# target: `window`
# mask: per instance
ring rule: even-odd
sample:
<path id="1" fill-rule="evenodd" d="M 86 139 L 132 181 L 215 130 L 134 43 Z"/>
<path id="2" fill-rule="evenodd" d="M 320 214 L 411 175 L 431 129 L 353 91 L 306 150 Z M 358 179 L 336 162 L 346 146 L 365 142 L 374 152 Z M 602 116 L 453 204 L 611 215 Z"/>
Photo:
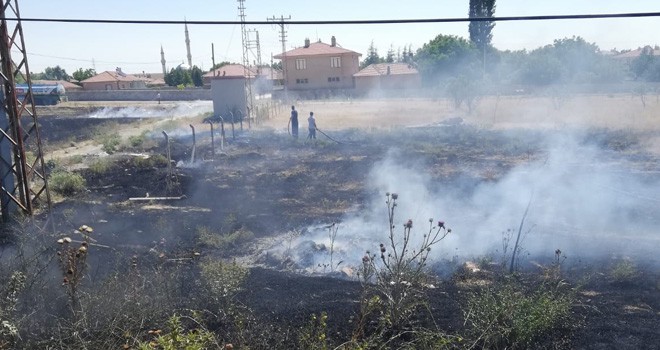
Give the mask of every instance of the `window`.
<path id="1" fill-rule="evenodd" d="M 328 82 L 339 82 L 340 80 L 340 78 L 338 77 L 328 77 Z"/>
<path id="2" fill-rule="evenodd" d="M 342 67 L 341 66 L 341 57 L 331 57 L 331 67 L 336 68 Z"/>
<path id="3" fill-rule="evenodd" d="M 308 83 L 308 79 L 306 78 L 302 78 L 304 79 L 296 79 L 296 83 L 299 84 L 306 84 Z"/>
<path id="4" fill-rule="evenodd" d="M 305 70 L 306 68 L 306 60 L 304 59 L 296 59 L 295 64 L 296 62 L 296 70 Z"/>

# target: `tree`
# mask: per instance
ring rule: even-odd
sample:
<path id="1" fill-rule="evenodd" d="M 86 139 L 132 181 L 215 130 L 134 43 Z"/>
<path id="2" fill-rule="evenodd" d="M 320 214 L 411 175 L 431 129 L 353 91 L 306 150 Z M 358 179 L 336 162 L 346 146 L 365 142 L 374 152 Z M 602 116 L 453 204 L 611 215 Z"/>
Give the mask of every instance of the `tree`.
<path id="1" fill-rule="evenodd" d="M 65 69 L 62 68 L 58 65 L 54 67 L 49 67 L 45 68 L 44 72 L 41 76 L 42 79 L 51 80 L 64 80 L 69 81 L 71 77 L 66 73 Z"/>
<path id="2" fill-rule="evenodd" d="M 576 36 L 570 38 L 556 39 L 552 44 L 531 51 L 522 66 L 520 78 L 523 83 L 536 84 L 569 83 L 604 83 L 622 81 L 622 73 L 615 71 L 620 68 L 607 57 L 600 54 L 600 49 L 596 44 L 586 42 L 582 37 Z"/>
<path id="3" fill-rule="evenodd" d="M 360 66 L 361 69 L 366 67 L 372 64 L 385 62 L 383 61 L 385 60 L 378 55 L 378 51 L 374 44 L 373 39 L 368 49 L 368 51 L 367 55 L 363 61 Z"/>
<path id="4" fill-rule="evenodd" d="M 194 85 L 198 87 L 204 86 L 203 85 L 203 74 L 202 70 L 198 67 L 197 66 L 193 66 L 190 73 L 191 79 Z"/>
<path id="5" fill-rule="evenodd" d="M 387 53 L 385 60 L 386 63 L 394 63 L 395 61 L 395 52 L 392 46 L 390 46 L 390 48 Z"/>
<path id="6" fill-rule="evenodd" d="M 481 52 L 485 52 L 485 49 L 490 45 L 492 38 L 492 30 L 496 23 L 492 21 L 470 21 L 469 26 L 470 40 Z M 470 0 L 469 5 L 469 18 L 478 18 L 493 17 L 495 10 L 495 0 Z"/>
<path id="7" fill-rule="evenodd" d="M 230 64 L 232 64 L 232 63 L 227 61 L 223 61 L 223 62 L 218 63 L 212 66 L 210 70 L 211 71 L 213 71 L 214 70 Z"/>
<path id="8" fill-rule="evenodd" d="M 654 55 L 654 50 L 649 46 L 645 46 L 647 47 L 642 48 L 640 55 L 636 58 L 632 60 L 630 64 L 630 68 L 636 80 L 640 80 L 646 77 L 648 73 L 654 65 L 655 58 Z"/>
<path id="9" fill-rule="evenodd" d="M 470 77 L 481 72 L 478 68 L 478 56 L 473 44 L 461 37 L 450 35 L 444 35 L 440 34 L 435 38 L 418 50 L 415 56 L 415 60 L 419 69 L 427 84 L 435 82 L 440 79 L 465 75 Z"/>
<path id="10" fill-rule="evenodd" d="M 409 47 L 404 47 L 404 50 L 402 54 L 401 61 L 401 62 L 411 64 L 413 63 L 414 54 L 412 50 L 412 45 L 407 46 Z"/>
<path id="11" fill-rule="evenodd" d="M 74 77 L 72 78 L 78 81 L 82 81 L 96 75 L 97 74 L 95 70 L 96 69 L 91 68 L 83 70 L 83 68 L 80 68 L 74 72 L 72 76 Z"/>
<path id="12" fill-rule="evenodd" d="M 169 73 L 165 75 L 164 79 L 167 85 L 172 86 L 181 86 L 179 85 L 188 86 L 193 84 L 190 70 L 180 67 L 171 69 Z"/>

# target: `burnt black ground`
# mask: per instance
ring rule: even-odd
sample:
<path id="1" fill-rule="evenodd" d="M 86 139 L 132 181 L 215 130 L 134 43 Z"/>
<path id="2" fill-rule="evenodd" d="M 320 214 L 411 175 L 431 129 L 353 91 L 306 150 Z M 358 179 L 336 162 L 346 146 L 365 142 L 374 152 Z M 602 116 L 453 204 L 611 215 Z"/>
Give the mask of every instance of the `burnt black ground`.
<path id="1" fill-rule="evenodd" d="M 454 185 L 460 182 L 461 186 L 446 186 L 455 191 L 469 191 L 470 184 L 496 179 L 518 164 L 537 158 L 541 133 L 517 131 L 482 131 L 469 127 L 460 126 L 430 130 L 409 130 L 381 133 L 370 133 L 351 130 L 333 134 L 342 144 L 326 140 L 310 144 L 268 131 L 249 132 L 229 143 L 227 153 L 212 156 L 207 142 L 197 150 L 202 160 L 196 167 L 176 169 L 180 186 L 175 194 L 185 194 L 185 199 L 170 202 L 134 203 L 126 201 L 131 197 L 174 195 L 164 187 L 166 169 L 162 166 L 136 168 L 129 157 L 118 156 L 116 164 L 101 176 L 82 170 L 87 180 L 88 191 L 54 206 L 53 212 L 58 232 L 70 232 L 81 224 L 94 226 L 97 243 L 110 246 L 113 250 L 93 248 L 90 266 L 94 273 L 90 280 L 100 281 L 133 254 L 145 261 L 156 261 L 152 249 L 174 258 L 189 257 L 196 251 L 209 258 L 232 258 L 258 253 L 257 247 L 248 243 L 223 251 L 199 245 L 196 234 L 201 225 L 224 231 L 229 216 L 259 238 L 273 237 L 286 231 L 316 223 L 337 220 L 348 210 L 358 210 L 372 194 L 364 192 L 366 177 L 374 162 L 383 158 L 390 147 L 396 147 L 424 160 L 424 164 L 438 183 Z M 600 278 L 594 278 L 582 288 L 595 292 L 579 296 L 580 304 L 575 306 L 577 316 L 584 319 L 584 327 L 574 334 L 571 348 L 592 349 L 655 349 L 660 342 L 660 295 L 657 272 L 653 270 L 628 284 L 620 285 L 607 280 L 604 266 Z M 283 329 L 287 327 L 299 328 L 307 322 L 310 314 L 325 311 L 330 314 L 329 326 L 334 340 L 346 339 L 351 333 L 350 317 L 356 313 L 360 287 L 359 283 L 330 277 L 308 276 L 257 267 L 252 270 L 240 300 L 260 317 Z M 453 334 L 462 331 L 461 290 L 448 281 L 430 294 L 434 315 L 441 329 Z M 43 134 L 52 142 L 68 140 L 70 133 L 83 135 L 92 125 L 75 119 L 55 119 L 43 124 Z M 593 141 L 617 151 L 632 153 L 644 162 L 653 161 L 652 157 L 636 150 L 635 143 L 622 135 L 598 132 Z M 190 151 L 187 142 L 174 142 L 173 160 L 187 161 Z M 164 155 L 164 144 L 160 144 L 150 152 Z M 572 283 L 581 284 L 576 276 Z"/>

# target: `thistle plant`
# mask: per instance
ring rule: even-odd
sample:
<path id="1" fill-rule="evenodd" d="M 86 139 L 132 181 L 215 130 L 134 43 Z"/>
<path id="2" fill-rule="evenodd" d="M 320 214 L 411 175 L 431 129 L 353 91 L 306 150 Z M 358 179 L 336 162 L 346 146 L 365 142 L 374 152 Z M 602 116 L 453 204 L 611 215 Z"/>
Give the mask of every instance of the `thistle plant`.
<path id="1" fill-rule="evenodd" d="M 87 225 L 83 225 L 78 229 L 73 232 L 80 234 L 84 237 L 83 241 L 74 242 L 70 237 L 64 237 L 56 241 L 61 246 L 57 253 L 59 261 L 59 265 L 63 275 L 62 281 L 62 285 L 66 290 L 69 300 L 72 313 L 74 320 L 77 319 L 80 307 L 80 303 L 78 290 L 87 270 L 87 258 L 89 245 L 90 235 L 94 230 Z M 79 245 L 75 245 L 71 243 L 79 243 Z"/>
<path id="2" fill-rule="evenodd" d="M 405 330 L 410 324 L 411 316 L 421 306 L 426 302 L 425 291 L 430 285 L 431 276 L 427 272 L 429 256 L 433 246 L 445 238 L 451 231 L 443 221 L 436 221 L 429 219 L 428 229 L 418 238 L 413 230 L 413 222 L 411 218 L 402 224 L 400 232 L 395 224 L 395 214 L 398 197 L 396 193 L 386 193 L 386 200 L 388 219 L 388 237 L 386 243 L 380 243 L 378 254 L 367 251 L 362 260 L 360 275 L 367 292 L 363 300 L 368 302 L 378 300 L 381 308 L 380 312 L 382 316 L 380 322 L 382 328 L 390 330 L 395 336 Z"/>

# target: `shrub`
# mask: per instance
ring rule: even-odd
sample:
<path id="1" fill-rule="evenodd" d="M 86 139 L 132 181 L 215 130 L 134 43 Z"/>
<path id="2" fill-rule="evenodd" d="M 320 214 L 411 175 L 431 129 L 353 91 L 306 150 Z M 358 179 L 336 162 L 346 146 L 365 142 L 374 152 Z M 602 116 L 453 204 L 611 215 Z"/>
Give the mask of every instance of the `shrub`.
<path id="1" fill-rule="evenodd" d="M 431 281 L 431 277 L 427 270 L 427 261 L 432 247 L 441 241 L 451 232 L 442 221 L 435 222 L 430 218 L 428 229 L 418 244 L 414 244 L 411 238 L 413 223 L 411 219 L 403 224 L 401 234 L 395 233 L 395 209 L 397 205 L 398 194 L 386 193 L 389 229 L 387 243 L 381 243 L 378 254 L 372 254 L 368 250 L 362 260 L 363 264 L 359 273 L 363 284 L 364 291 L 361 300 L 361 312 L 354 338 L 358 338 L 363 334 L 367 319 L 371 315 L 378 315 L 378 323 L 380 331 L 387 334 L 394 339 L 411 330 L 412 318 L 419 318 L 418 310 L 427 303 L 426 290 Z"/>
<path id="2" fill-rule="evenodd" d="M 210 293 L 211 298 L 222 306 L 226 307 L 228 303 L 241 289 L 249 274 L 249 270 L 241 266 L 234 261 L 230 263 L 219 261 L 210 261 L 205 261 L 200 264 L 201 274 L 206 285 Z"/>
<path id="3" fill-rule="evenodd" d="M 198 323 L 199 328 L 194 329 L 186 332 L 183 327 L 180 316 L 174 314 L 167 322 L 167 327 L 169 332 L 161 335 L 161 330 L 155 330 L 149 331 L 150 334 L 158 336 L 150 342 L 139 343 L 138 349 L 143 350 L 177 350 L 181 349 L 192 350 L 200 350 L 212 348 L 221 348 L 215 338 L 214 334 Z"/>
<path id="4" fill-rule="evenodd" d="M 138 156 L 132 159 L 133 167 L 145 169 L 143 168 L 163 167 L 167 166 L 168 161 L 166 157 L 157 153 L 156 155 L 152 155 L 146 158 Z"/>
<path id="5" fill-rule="evenodd" d="M 51 174 L 49 178 L 49 185 L 52 190 L 62 195 L 66 196 L 75 194 L 84 190 L 86 185 L 85 180 L 80 174 L 60 171 Z"/>
<path id="6" fill-rule="evenodd" d="M 198 238 L 203 245 L 209 246 L 218 249 L 222 249 L 235 248 L 251 241 L 255 238 L 254 233 L 243 227 L 240 227 L 231 233 L 224 235 L 220 233 L 214 232 L 208 227 L 198 227 Z"/>
<path id="7" fill-rule="evenodd" d="M 475 292 L 468 298 L 465 318 L 467 323 L 471 324 L 471 330 L 480 348 L 502 349 L 506 348 L 521 349 L 534 348 L 538 341 L 546 339 L 552 339 L 556 342 L 562 341 L 561 337 L 553 337 L 552 334 L 558 334 L 571 326 L 571 308 L 575 298 L 573 290 L 567 287 L 564 282 L 542 284 L 535 289 L 527 290 L 520 282 L 510 279 L 500 284 L 487 287 Z"/>
<path id="8" fill-rule="evenodd" d="M 614 264 L 610 271 L 610 276 L 613 282 L 618 283 L 627 283 L 632 281 L 638 274 L 637 268 L 632 261 L 624 259 Z"/>
<path id="9" fill-rule="evenodd" d="M 106 173 L 111 167 L 111 163 L 112 162 L 107 159 L 99 159 L 89 164 L 89 168 L 91 172 L 98 175 L 102 175 Z"/>
<path id="10" fill-rule="evenodd" d="M 8 281 L 3 281 L 3 285 L 0 289 L 0 349 L 10 348 L 18 336 L 18 330 L 13 321 L 13 317 L 16 310 L 16 305 L 18 301 L 18 295 L 25 286 L 26 276 L 20 272 L 15 272 L 10 276 Z"/>
<path id="11" fill-rule="evenodd" d="M 143 145 L 147 138 L 147 132 L 145 131 L 138 135 L 136 135 L 130 136 L 128 139 L 130 146 L 135 148 L 139 147 Z"/>
<path id="12" fill-rule="evenodd" d="M 320 350 L 328 350 L 329 348 L 327 338 L 327 321 L 328 315 L 323 311 L 318 318 L 314 313 L 309 322 L 301 331 L 299 335 L 299 349 Z"/>
<path id="13" fill-rule="evenodd" d="M 109 154 L 117 152 L 121 143 L 121 136 L 117 133 L 111 133 L 109 134 L 105 134 L 101 136 L 100 141 L 102 146 L 102 150 Z"/>

